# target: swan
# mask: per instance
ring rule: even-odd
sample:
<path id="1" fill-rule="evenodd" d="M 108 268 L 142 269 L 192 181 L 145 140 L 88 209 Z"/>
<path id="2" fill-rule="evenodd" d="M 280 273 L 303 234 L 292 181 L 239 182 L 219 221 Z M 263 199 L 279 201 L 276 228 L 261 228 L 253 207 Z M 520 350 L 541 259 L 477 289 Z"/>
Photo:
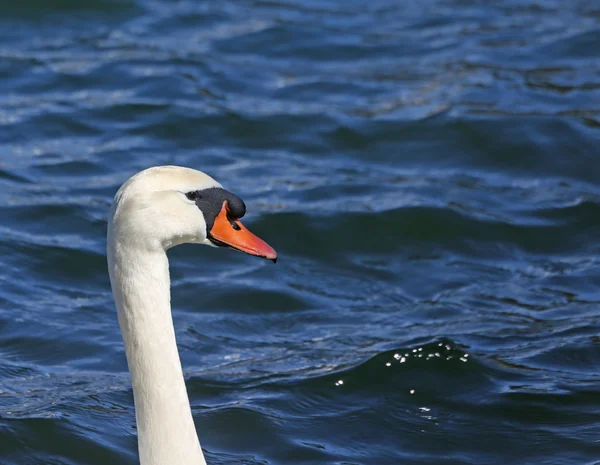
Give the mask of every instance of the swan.
<path id="1" fill-rule="evenodd" d="M 170 305 L 170 288 L 169 265 L 166 250 L 184 242 L 231 248 L 256 256 L 276 261 L 277 254 L 273 248 L 252 233 L 239 222 L 246 209 L 244 202 L 205 173 L 190 168 L 175 166 L 161 166 L 146 169 L 132 176 L 120 188 L 116 194 L 110 210 L 107 237 L 107 257 L 110 280 L 125 348 L 132 383 L 138 438 L 138 449 L 141 465 L 206 465 L 194 424 L 177 347 Z"/>

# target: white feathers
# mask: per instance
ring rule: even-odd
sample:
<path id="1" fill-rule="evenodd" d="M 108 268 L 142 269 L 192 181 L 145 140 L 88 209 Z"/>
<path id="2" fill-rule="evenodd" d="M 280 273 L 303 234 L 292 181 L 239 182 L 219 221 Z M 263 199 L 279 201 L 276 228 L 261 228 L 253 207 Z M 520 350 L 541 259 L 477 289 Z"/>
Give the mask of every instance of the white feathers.
<path id="1" fill-rule="evenodd" d="M 126 243 L 128 248 L 155 249 L 166 249 L 182 243 L 200 243 L 211 245 L 206 239 L 206 222 L 199 208 L 185 197 L 186 192 L 222 186 L 205 173 L 188 168 L 173 166 L 162 166 L 147 169 L 136 174 L 123 184 L 115 196 L 109 219 L 109 243 L 112 235 L 117 235 L 119 242 Z"/>
<path id="2" fill-rule="evenodd" d="M 186 198 L 185 192 L 222 186 L 206 174 L 187 168 L 167 166 L 147 169 L 130 178 L 117 192 L 109 218 L 107 251 L 109 272 L 133 386 L 140 458 L 141 465 L 205 465 L 205 460 L 196 434 L 177 348 L 170 307 L 170 287 L 168 259 L 165 252 L 169 247 L 184 242 L 209 243 L 206 234 L 206 222 L 200 209 Z"/>

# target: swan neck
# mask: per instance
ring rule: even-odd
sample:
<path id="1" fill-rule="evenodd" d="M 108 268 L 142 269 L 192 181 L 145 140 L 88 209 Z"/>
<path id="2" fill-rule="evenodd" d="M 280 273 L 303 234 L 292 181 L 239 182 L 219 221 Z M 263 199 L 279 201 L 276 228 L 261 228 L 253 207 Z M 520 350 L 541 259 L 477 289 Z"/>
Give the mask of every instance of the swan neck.
<path id="1" fill-rule="evenodd" d="M 206 465 L 196 432 L 177 347 L 170 305 L 170 285 L 168 257 L 163 249 L 149 250 L 121 244 L 109 233 L 108 256 L 109 272 L 130 371 L 135 404 L 139 454 L 141 465 Z"/>

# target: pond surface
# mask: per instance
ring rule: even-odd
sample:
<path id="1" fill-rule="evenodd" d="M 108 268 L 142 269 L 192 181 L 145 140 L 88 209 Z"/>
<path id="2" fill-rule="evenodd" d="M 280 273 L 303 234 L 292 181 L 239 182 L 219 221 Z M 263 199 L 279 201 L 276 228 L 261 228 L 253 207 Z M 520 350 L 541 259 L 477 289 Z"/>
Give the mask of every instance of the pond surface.
<path id="1" fill-rule="evenodd" d="M 170 251 L 174 321 L 194 416 L 209 465 L 574 464 L 597 464 L 600 459 L 600 157 L 600 9 L 596 2 L 545 0 L 487 2 L 472 0 L 272 1 L 24 0 L 0 5 L 0 462 L 4 465 L 136 465 L 137 450 L 132 391 L 106 269 L 105 242 L 107 213 L 116 190 L 131 174 L 152 165 L 179 164 L 206 171 L 247 202 L 246 224 L 280 252 L 277 264 L 209 247 L 182 246 Z"/>

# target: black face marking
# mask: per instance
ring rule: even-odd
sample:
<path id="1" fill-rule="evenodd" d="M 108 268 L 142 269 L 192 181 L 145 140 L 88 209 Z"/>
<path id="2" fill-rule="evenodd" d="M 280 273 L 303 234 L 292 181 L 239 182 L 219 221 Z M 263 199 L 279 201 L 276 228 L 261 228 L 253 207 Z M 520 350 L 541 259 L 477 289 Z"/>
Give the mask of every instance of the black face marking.
<path id="1" fill-rule="evenodd" d="M 210 232 L 214 224 L 215 218 L 220 212 L 223 206 L 223 201 L 228 200 L 229 210 L 228 218 L 234 229 L 238 229 L 239 227 L 234 220 L 243 217 L 246 211 L 246 207 L 244 203 L 241 199 L 230 192 L 222 188 L 213 187 L 204 190 L 194 191 L 196 195 L 195 202 L 202 212 L 206 222 L 208 237 L 212 239 L 210 236 Z"/>

